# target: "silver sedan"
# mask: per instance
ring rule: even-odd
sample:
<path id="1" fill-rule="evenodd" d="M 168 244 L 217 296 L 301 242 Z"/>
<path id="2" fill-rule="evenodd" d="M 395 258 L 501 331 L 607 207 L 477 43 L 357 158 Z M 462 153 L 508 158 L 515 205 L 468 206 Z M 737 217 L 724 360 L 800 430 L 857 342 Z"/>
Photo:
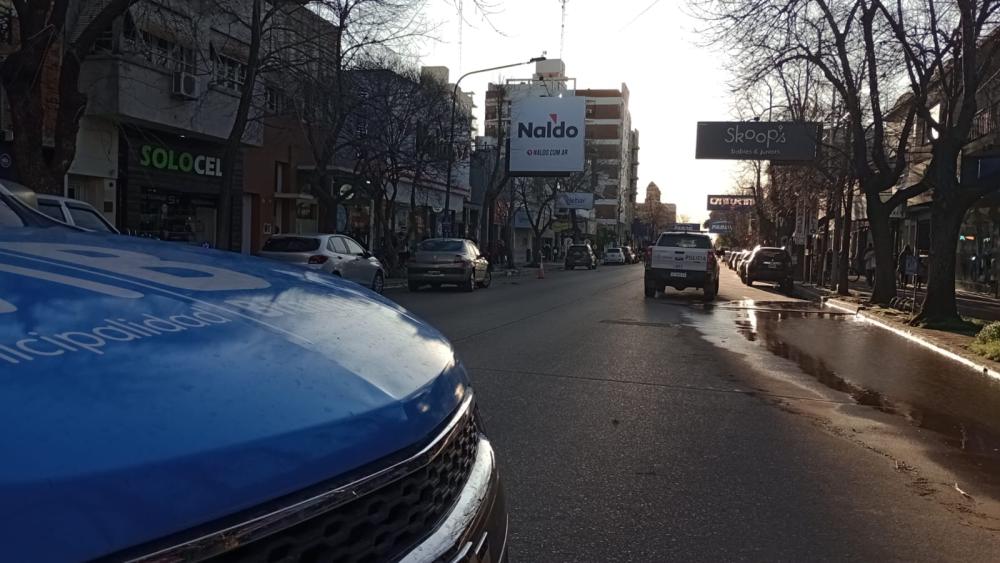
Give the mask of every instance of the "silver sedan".
<path id="1" fill-rule="evenodd" d="M 381 294 L 385 285 L 385 270 L 381 263 L 359 243 L 350 237 L 339 235 L 322 234 L 310 235 L 284 234 L 275 236 L 266 241 L 260 255 L 263 257 L 294 264 L 336 275 L 365 286 Z"/>

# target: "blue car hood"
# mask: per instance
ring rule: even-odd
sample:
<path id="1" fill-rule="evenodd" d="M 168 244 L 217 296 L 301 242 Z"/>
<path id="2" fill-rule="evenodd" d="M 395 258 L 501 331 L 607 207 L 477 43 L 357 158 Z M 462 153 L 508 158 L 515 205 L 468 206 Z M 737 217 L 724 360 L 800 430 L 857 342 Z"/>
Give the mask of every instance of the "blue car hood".
<path id="1" fill-rule="evenodd" d="M 464 372 L 443 336 L 397 305 L 355 284 L 274 262 L 229 253 L 135 238 L 81 233 L 63 229 L 0 229 L 0 427 L 4 429 L 0 442 L 0 541 L 12 561 L 83 560 L 165 537 L 336 477 L 427 440 L 468 393 Z"/>

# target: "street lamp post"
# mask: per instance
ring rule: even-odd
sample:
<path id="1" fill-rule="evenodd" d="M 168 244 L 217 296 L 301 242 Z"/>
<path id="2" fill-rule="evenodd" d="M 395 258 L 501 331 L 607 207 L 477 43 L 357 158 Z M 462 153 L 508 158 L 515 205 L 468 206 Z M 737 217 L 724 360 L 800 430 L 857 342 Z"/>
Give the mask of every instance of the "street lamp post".
<path id="1" fill-rule="evenodd" d="M 453 88 L 449 138 L 449 145 L 446 178 L 446 186 L 444 216 L 447 221 L 449 226 L 447 235 L 451 234 L 450 232 L 454 225 L 454 217 L 452 217 L 450 206 L 450 199 L 452 184 L 452 167 L 454 163 L 455 135 L 455 116 L 457 104 L 457 96 L 459 89 L 460 82 L 468 76 L 475 74 L 516 67 L 526 64 L 530 64 L 546 60 L 546 57 L 541 56 L 532 58 L 525 62 L 520 62 L 476 70 L 471 71 L 461 75 L 455 83 Z M 502 120 L 502 115 L 497 117 Z"/>

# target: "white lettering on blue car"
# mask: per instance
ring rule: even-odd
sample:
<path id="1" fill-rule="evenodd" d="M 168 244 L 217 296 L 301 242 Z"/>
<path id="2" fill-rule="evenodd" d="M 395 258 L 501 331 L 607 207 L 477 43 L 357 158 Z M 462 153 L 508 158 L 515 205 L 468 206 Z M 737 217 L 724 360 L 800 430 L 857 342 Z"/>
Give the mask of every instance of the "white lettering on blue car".
<path id="1" fill-rule="evenodd" d="M 234 271 L 200 264 L 164 260 L 149 254 L 83 245 L 21 242 L 17 243 L 0 243 L 0 248 L 33 256 L 104 271 L 178 289 L 198 291 L 224 291 L 262 289 L 271 285 L 264 279 Z M 188 275 L 177 275 L 182 272 Z"/>

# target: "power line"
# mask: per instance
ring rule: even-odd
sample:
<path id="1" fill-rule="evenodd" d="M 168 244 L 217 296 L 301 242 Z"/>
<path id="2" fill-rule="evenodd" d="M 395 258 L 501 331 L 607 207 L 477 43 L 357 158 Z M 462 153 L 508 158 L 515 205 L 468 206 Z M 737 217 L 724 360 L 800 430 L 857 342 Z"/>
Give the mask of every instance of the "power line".
<path id="1" fill-rule="evenodd" d="M 649 5 L 627 23 L 619 30 L 619 32 L 623 31 L 645 14 L 656 5 L 658 4 L 660 0 L 653 0 Z"/>

